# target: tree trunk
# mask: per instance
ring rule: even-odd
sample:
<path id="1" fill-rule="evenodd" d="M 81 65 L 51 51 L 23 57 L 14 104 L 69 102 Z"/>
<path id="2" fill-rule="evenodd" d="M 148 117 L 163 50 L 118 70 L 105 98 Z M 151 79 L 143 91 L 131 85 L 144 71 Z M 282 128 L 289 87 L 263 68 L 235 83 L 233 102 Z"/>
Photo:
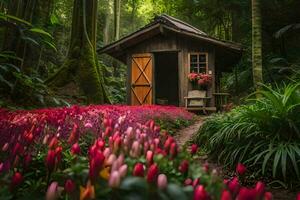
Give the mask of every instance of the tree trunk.
<path id="1" fill-rule="evenodd" d="M 115 41 L 119 40 L 120 36 L 120 18 L 121 10 L 120 12 L 121 4 L 121 0 L 114 0 L 114 41 Z M 116 60 L 114 58 L 112 63 L 113 69 L 113 75 L 116 77 L 120 76 L 119 75 L 117 68 L 118 68 L 119 62 Z"/>
<path id="2" fill-rule="evenodd" d="M 103 41 L 104 45 L 107 45 L 109 43 L 110 39 L 110 21 L 112 16 L 110 15 L 113 14 L 109 11 L 111 11 L 110 7 L 111 9 L 110 5 L 111 6 L 110 2 L 108 2 L 108 9 L 106 11 L 105 15 L 105 19 L 103 31 Z"/>
<path id="3" fill-rule="evenodd" d="M 121 0 L 114 0 L 114 37 L 115 41 L 119 39 L 120 35 L 120 12 L 121 4 Z"/>
<path id="4" fill-rule="evenodd" d="M 80 88 L 87 98 L 88 103 L 109 103 L 104 86 L 104 82 L 101 68 L 98 63 L 96 51 L 96 36 L 97 14 L 97 0 L 74 0 L 71 37 L 69 51 L 65 62 L 59 71 L 46 81 L 51 86 L 58 87 L 62 87 L 73 81 Z"/>
<path id="5" fill-rule="evenodd" d="M 263 83 L 262 68 L 262 42 L 261 17 L 261 13 L 260 6 L 261 0 L 252 0 L 252 61 L 253 79 L 254 87 L 257 92 L 260 88 L 259 83 Z"/>

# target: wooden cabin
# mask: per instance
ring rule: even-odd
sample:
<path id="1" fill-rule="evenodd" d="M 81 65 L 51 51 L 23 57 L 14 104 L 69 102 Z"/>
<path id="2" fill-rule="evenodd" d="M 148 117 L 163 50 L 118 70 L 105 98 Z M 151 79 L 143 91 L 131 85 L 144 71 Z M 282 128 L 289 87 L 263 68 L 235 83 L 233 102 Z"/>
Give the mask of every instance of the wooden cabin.
<path id="1" fill-rule="evenodd" d="M 133 105 L 165 104 L 179 106 L 184 106 L 189 94 L 189 91 L 193 90 L 192 85 L 188 79 L 189 72 L 206 73 L 212 75 L 212 84 L 207 90 L 206 98 L 207 102 L 201 107 L 214 110 L 216 103 L 222 96 L 220 89 L 220 79 L 222 72 L 230 71 L 234 65 L 241 59 L 242 49 L 240 45 L 230 42 L 221 41 L 208 35 L 204 32 L 182 21 L 167 15 L 162 15 L 154 18 L 154 20 L 149 24 L 129 35 L 98 50 L 98 53 L 106 53 L 122 62 L 128 66 L 127 91 L 127 104 Z M 193 107 L 192 109 L 197 109 L 197 107 Z"/>

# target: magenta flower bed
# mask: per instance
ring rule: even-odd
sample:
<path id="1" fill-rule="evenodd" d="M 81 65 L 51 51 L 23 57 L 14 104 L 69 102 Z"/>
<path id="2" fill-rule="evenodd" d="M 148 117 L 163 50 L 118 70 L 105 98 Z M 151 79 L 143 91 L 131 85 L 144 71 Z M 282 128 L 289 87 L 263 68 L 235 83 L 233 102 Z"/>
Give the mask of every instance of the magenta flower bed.
<path id="1" fill-rule="evenodd" d="M 1 136 L 0 145 L 1 149 L 0 158 L 0 199 L 12 199 L 25 198 L 38 199 L 45 198 L 49 200 L 58 199 L 132 199 L 133 197 L 143 199 L 192 199 L 197 200 L 220 199 L 271 199 L 272 195 L 266 191 L 263 182 L 258 182 L 255 188 L 248 188 L 240 186 L 238 177 L 228 180 L 222 180 L 217 176 L 218 172 L 207 165 L 201 166 L 197 160 L 198 146 L 192 145 L 191 150 L 179 148 L 174 138 L 155 124 L 154 119 L 179 120 L 192 120 L 193 115 L 179 108 L 173 107 L 149 106 L 138 107 L 118 106 L 95 106 L 81 107 L 76 106 L 69 108 L 59 108 L 11 112 L 4 110 L 0 110 L 0 132 Z M 246 168 L 240 164 L 237 169 L 237 173 L 242 176 L 246 172 Z"/>

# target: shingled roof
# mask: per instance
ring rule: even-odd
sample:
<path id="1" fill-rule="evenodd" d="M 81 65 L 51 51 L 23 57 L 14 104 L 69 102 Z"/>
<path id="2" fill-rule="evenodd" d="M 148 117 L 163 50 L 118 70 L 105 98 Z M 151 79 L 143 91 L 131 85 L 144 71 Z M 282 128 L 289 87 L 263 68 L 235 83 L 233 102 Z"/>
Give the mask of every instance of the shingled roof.
<path id="1" fill-rule="evenodd" d="M 110 44 L 98 50 L 98 53 L 118 54 L 117 51 L 120 51 L 137 44 L 148 38 L 143 36 L 150 32 L 149 37 L 153 36 L 160 33 L 162 29 L 166 29 L 186 36 L 205 41 L 224 48 L 235 51 L 240 52 L 242 51 L 242 46 L 238 44 L 231 42 L 220 40 L 210 36 L 204 32 L 198 29 L 187 23 L 173 17 L 163 14 L 155 17 L 153 21 L 145 26 L 134 32 L 126 36 L 121 39 Z"/>

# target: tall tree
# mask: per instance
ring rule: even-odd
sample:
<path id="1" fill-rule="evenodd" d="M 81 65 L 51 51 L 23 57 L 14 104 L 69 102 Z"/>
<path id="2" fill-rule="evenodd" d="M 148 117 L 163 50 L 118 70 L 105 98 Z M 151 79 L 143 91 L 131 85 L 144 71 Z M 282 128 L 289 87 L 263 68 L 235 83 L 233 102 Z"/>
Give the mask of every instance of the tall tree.
<path id="1" fill-rule="evenodd" d="M 261 15 L 261 0 L 252 0 L 252 60 L 253 80 L 254 86 L 256 90 L 259 90 L 259 83 L 263 83 L 262 68 L 262 42 Z"/>
<path id="2" fill-rule="evenodd" d="M 59 71 L 47 80 L 47 82 L 50 86 L 59 87 L 65 86 L 71 82 L 75 83 L 87 97 L 88 103 L 110 103 L 104 86 L 104 81 L 101 67 L 98 62 L 96 53 L 97 11 L 97 0 L 74 0 L 72 24 L 71 39 L 68 54 L 64 64 Z"/>
<path id="3" fill-rule="evenodd" d="M 117 40 L 120 38 L 120 23 L 121 7 L 121 0 L 114 0 L 114 39 Z"/>

